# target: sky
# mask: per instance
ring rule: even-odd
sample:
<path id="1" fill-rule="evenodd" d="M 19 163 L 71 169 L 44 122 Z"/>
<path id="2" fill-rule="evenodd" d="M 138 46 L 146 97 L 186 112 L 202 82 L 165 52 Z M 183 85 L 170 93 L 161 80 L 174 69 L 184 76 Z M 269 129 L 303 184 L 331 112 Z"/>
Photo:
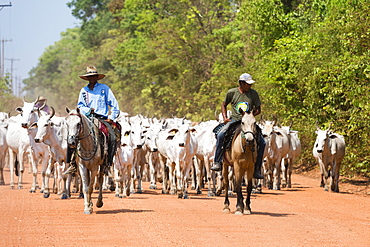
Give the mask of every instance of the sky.
<path id="1" fill-rule="evenodd" d="M 73 28 L 79 25 L 79 20 L 73 17 L 70 9 L 66 4 L 72 0 L 0 0 L 0 5 L 7 5 L 11 3 L 12 7 L 6 7 L 0 8 L 0 60 L 2 51 L 2 40 L 12 40 L 4 42 L 4 73 L 11 73 L 12 62 L 13 64 L 13 81 L 18 87 L 21 81 L 29 77 L 29 73 L 31 69 L 37 66 L 38 60 L 46 49 L 61 39 L 61 33 L 65 31 L 69 28 Z"/>

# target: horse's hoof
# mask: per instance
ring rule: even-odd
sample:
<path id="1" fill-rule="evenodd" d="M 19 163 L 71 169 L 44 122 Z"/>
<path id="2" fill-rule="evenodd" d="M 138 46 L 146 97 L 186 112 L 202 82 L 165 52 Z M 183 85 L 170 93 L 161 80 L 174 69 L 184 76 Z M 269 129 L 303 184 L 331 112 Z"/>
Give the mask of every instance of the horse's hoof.
<path id="1" fill-rule="evenodd" d="M 62 194 L 61 199 L 68 199 L 68 196 L 66 194 Z"/>
<path id="2" fill-rule="evenodd" d="M 244 210 L 244 215 L 250 215 L 251 214 L 251 210 Z"/>
<path id="3" fill-rule="evenodd" d="M 44 193 L 43 197 L 45 198 L 49 198 L 50 194 L 51 193 Z"/>
<path id="4" fill-rule="evenodd" d="M 189 196 L 188 195 L 184 195 L 183 198 L 184 199 L 189 199 Z"/>
<path id="5" fill-rule="evenodd" d="M 5 182 L 0 182 L 0 185 L 5 185 Z"/>
<path id="6" fill-rule="evenodd" d="M 236 210 L 235 215 L 243 215 L 243 213 L 239 211 L 237 211 Z"/>
<path id="7" fill-rule="evenodd" d="M 228 208 L 224 208 L 223 211 L 223 213 L 230 213 L 230 209 Z"/>
<path id="8" fill-rule="evenodd" d="M 85 209 L 84 214 L 90 214 L 93 213 L 89 210 L 86 210 Z"/>
<path id="9" fill-rule="evenodd" d="M 119 197 L 119 194 L 115 194 L 115 197 Z"/>
<path id="10" fill-rule="evenodd" d="M 84 194 L 82 193 L 80 193 L 79 196 L 79 198 L 84 198 Z"/>
<path id="11" fill-rule="evenodd" d="M 23 189 L 23 186 L 18 186 L 18 189 Z"/>
<path id="12" fill-rule="evenodd" d="M 100 203 L 99 200 L 96 204 L 97 207 L 100 208 L 103 206 L 103 202 L 101 201 Z"/>
<path id="13" fill-rule="evenodd" d="M 207 196 L 210 197 L 214 197 L 215 195 L 216 194 L 212 192 L 208 192 Z"/>

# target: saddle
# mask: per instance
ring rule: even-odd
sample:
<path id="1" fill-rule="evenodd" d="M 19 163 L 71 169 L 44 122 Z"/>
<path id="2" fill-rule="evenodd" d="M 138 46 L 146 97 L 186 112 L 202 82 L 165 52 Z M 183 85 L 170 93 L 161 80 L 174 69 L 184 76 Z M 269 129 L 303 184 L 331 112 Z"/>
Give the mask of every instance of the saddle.
<path id="1" fill-rule="evenodd" d="M 223 150 L 227 150 L 230 148 L 233 138 L 235 135 L 235 134 L 240 132 L 240 128 L 241 120 L 235 122 L 230 124 L 225 134 L 224 141 L 222 147 Z M 218 124 L 213 130 L 213 134 L 214 132 L 216 139 L 217 137 L 217 136 L 221 130 L 226 124 L 222 123 Z"/>
<path id="2" fill-rule="evenodd" d="M 241 120 L 240 120 L 230 124 L 230 125 L 227 131 L 226 131 L 223 145 L 223 149 L 225 150 L 229 150 L 231 146 L 233 138 L 238 132 L 239 134 L 241 130 L 240 126 L 241 122 Z"/>

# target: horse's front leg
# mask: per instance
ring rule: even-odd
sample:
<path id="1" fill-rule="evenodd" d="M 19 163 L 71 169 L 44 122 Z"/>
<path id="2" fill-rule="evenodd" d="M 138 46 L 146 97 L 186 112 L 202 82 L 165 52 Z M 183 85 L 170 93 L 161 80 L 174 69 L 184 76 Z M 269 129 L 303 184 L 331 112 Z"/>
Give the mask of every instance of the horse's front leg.
<path id="1" fill-rule="evenodd" d="M 97 180 L 99 188 L 99 192 L 98 199 L 96 205 L 99 208 L 101 208 L 103 205 L 102 186 L 103 180 L 103 174 L 104 176 L 103 172 L 98 172 L 98 175 Z M 95 171 L 91 173 L 97 174 L 96 173 L 97 171 Z M 102 169 L 99 170 L 102 171 Z M 95 175 L 94 176 L 95 178 Z M 92 191 L 91 192 L 92 194 Z"/>
<path id="2" fill-rule="evenodd" d="M 92 210 L 91 194 L 89 193 L 90 189 L 90 187 L 93 188 L 94 181 L 91 182 L 93 183 L 90 183 L 89 171 L 88 170 L 86 167 L 80 164 L 79 165 L 79 169 L 81 178 L 83 197 L 84 195 L 84 214 L 91 214 L 93 209 Z"/>
<path id="3" fill-rule="evenodd" d="M 225 213 L 229 213 L 230 212 L 230 208 L 229 206 L 230 204 L 228 196 L 229 196 L 228 192 L 229 188 L 229 182 L 228 171 L 228 167 L 225 163 L 223 166 L 222 174 L 223 178 L 221 182 L 221 191 L 223 186 L 225 194 L 225 196 L 223 212 Z"/>
<path id="4" fill-rule="evenodd" d="M 248 178 L 247 191 L 247 196 L 244 210 L 243 214 L 251 214 L 250 200 L 251 196 L 252 188 L 253 187 L 252 184 L 252 178 Z"/>
<path id="5" fill-rule="evenodd" d="M 244 205 L 242 191 L 242 176 L 239 172 L 235 172 L 235 188 L 237 195 L 237 201 L 235 215 L 243 215 L 244 209 Z"/>

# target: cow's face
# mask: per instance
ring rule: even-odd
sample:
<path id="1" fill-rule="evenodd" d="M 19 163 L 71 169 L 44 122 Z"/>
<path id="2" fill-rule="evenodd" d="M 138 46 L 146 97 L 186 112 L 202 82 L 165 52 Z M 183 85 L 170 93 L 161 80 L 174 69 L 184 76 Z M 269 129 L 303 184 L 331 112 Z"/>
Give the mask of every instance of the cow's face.
<path id="1" fill-rule="evenodd" d="M 51 123 L 49 116 L 41 116 L 36 125 L 37 127 L 37 132 L 35 137 L 35 141 L 36 143 L 40 143 L 42 142 L 50 136 L 50 132 L 54 125 L 52 121 Z"/>
<path id="2" fill-rule="evenodd" d="M 329 135 L 329 130 L 325 130 L 317 129 L 315 133 L 317 134 L 316 142 L 315 142 L 314 146 L 316 150 L 318 153 L 322 153 L 324 151 Z"/>

